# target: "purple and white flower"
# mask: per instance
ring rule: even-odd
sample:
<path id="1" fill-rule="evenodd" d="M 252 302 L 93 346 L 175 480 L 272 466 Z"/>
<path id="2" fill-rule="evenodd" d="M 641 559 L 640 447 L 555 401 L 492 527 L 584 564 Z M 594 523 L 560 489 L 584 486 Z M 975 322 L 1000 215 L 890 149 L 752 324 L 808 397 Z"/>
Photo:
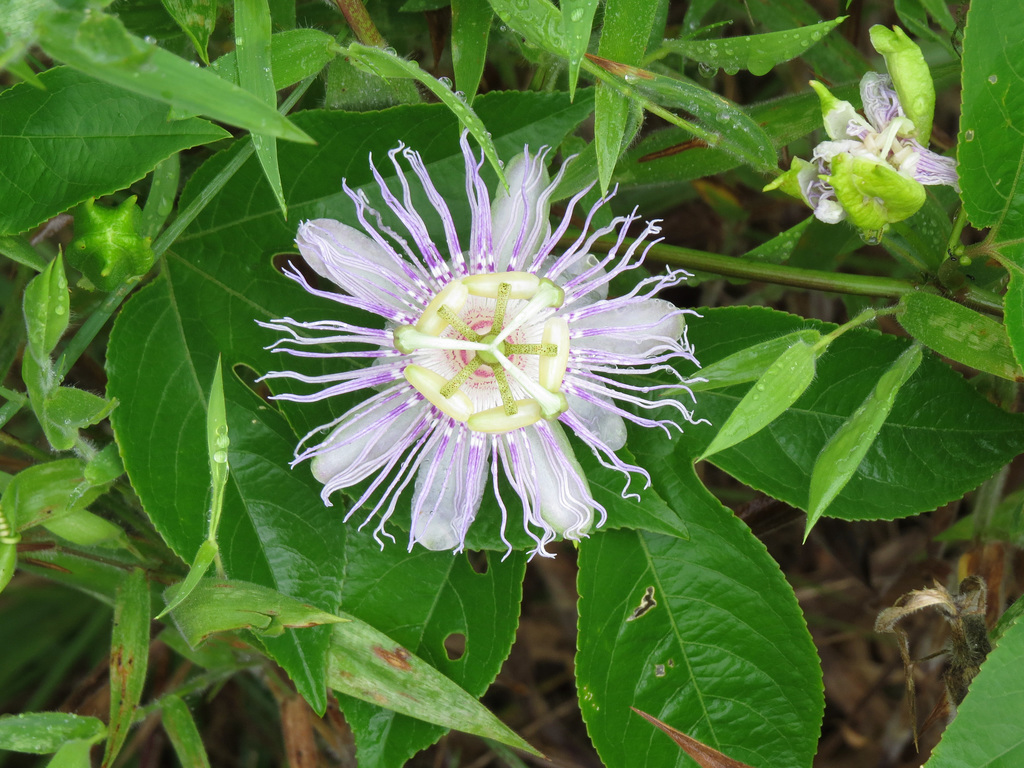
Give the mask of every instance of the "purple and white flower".
<path id="1" fill-rule="evenodd" d="M 585 230 L 563 249 L 573 211 L 588 189 L 573 196 L 560 223 L 553 230 L 548 219 L 550 201 L 566 167 L 550 182 L 545 167 L 547 149 L 535 155 L 525 151 L 506 170 L 509 186 L 491 201 L 479 172 L 484 160 L 473 155 L 465 133 L 462 142 L 472 223 L 468 241 L 460 240 L 449 207 L 434 185 L 419 154 L 401 145 L 388 153 L 396 175 L 390 186 L 370 160 L 384 203 L 407 233 L 390 229 L 364 192 L 342 186 L 353 202 L 359 229 L 327 218 L 301 223 L 296 241 L 311 270 L 340 288 L 340 293 L 318 290 L 293 266 L 286 273 L 312 294 L 382 318 L 382 328 L 333 320 L 303 323 L 287 317 L 263 325 L 286 335 L 269 348 L 300 357 L 363 358 L 372 364 L 319 377 L 284 370 L 266 376 L 326 386 L 313 394 L 279 393 L 276 398 L 308 403 L 352 392 L 366 392 L 366 399 L 333 422 L 306 435 L 298 445 L 294 464 L 310 459 L 326 505 L 335 492 L 370 481 L 344 518 L 369 507 L 363 526 L 379 515 L 374 535 L 379 542 L 402 494 L 413 480 L 409 549 L 417 542 L 432 550 L 461 549 L 484 496 L 491 488 L 502 513 L 502 538 L 510 508 L 499 489 L 507 484 L 522 506 L 523 526 L 542 556 L 556 536 L 578 540 L 606 519 L 606 510 L 596 501 L 565 432 L 566 428 L 588 446 L 603 465 L 621 471 L 626 477 L 625 497 L 633 472 L 649 480 L 646 472 L 615 455 L 626 441 L 626 421 L 667 431 L 694 417 L 681 401 L 661 394 L 689 393 L 673 361 L 697 362 L 686 338 L 685 311 L 653 295 L 687 278 L 683 271 L 640 279 L 628 294 L 608 299 L 609 282 L 640 264 L 658 225 L 649 221 L 635 241 L 626 243 L 626 230 L 639 219 L 635 211 L 589 232 L 596 213 L 608 198 L 601 199 L 586 216 Z M 443 239 L 433 240 L 423 215 L 414 208 L 404 159 L 430 204 L 427 213 L 441 224 Z M 349 342 L 357 348 L 346 352 L 317 352 L 313 346 Z M 646 375 L 666 372 L 674 383 L 652 383 Z M 602 255 L 594 243 L 610 236 L 615 244 Z M 645 415 L 659 408 L 671 413 L 672 419 Z"/>

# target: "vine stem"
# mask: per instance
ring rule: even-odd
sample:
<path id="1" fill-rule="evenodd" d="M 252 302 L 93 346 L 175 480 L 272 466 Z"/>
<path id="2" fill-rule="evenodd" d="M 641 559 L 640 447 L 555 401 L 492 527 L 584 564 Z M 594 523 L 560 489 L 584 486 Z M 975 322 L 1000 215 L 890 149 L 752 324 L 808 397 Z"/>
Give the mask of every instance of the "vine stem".
<path id="1" fill-rule="evenodd" d="M 367 11 L 365 6 L 361 0 L 335 0 L 336 5 L 347 21 L 358 42 L 364 45 L 380 48 L 384 47 L 384 39 L 373 23 Z"/>
<path id="2" fill-rule="evenodd" d="M 938 292 L 934 288 L 895 278 L 840 273 L 814 270 L 748 260 L 742 258 L 710 253 L 663 243 L 655 243 L 648 249 L 647 256 L 670 265 L 712 273 L 718 275 L 807 289 L 851 295 L 871 296 L 896 300 L 907 294 L 923 291 Z M 993 293 L 973 287 L 957 298 L 965 304 L 994 314 L 1001 314 L 1003 309 L 1001 299 Z M 602 237 L 593 244 L 593 251 L 605 253 L 615 246 L 616 240 Z M 562 242 L 566 247 L 577 238 L 578 234 L 567 233 Z M 624 238 L 623 244 L 633 243 L 633 238 Z"/>

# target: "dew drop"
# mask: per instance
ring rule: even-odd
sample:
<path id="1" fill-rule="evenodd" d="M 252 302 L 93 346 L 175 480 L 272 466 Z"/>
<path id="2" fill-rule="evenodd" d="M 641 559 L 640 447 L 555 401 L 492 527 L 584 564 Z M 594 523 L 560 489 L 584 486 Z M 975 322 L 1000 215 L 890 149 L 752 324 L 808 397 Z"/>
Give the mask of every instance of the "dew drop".
<path id="1" fill-rule="evenodd" d="M 988 82 L 992 84 L 996 84 L 998 81 L 998 76 L 995 74 L 993 74 L 988 77 Z"/>
<path id="2" fill-rule="evenodd" d="M 964 136 L 965 141 L 969 142 L 974 140 L 975 136 L 975 132 L 972 128 L 965 131 Z"/>
<path id="3" fill-rule="evenodd" d="M 391 56 L 396 56 L 397 52 L 395 48 L 391 47 L 387 47 L 383 49 L 385 53 Z"/>
<path id="4" fill-rule="evenodd" d="M 65 314 L 65 309 L 62 305 L 58 305 L 53 308 L 53 313 L 59 316 Z"/>
<path id="5" fill-rule="evenodd" d="M 878 245 L 882 239 L 882 232 L 878 230 L 871 231 L 867 230 L 860 230 L 859 234 L 863 242 L 868 245 Z"/>
<path id="6" fill-rule="evenodd" d="M 452 85 L 452 80 L 446 77 L 440 77 L 439 82 L 446 88 L 451 89 Z"/>
<path id="7" fill-rule="evenodd" d="M 570 15 L 571 20 L 574 22 L 580 22 L 583 17 L 583 12 L 582 8 L 578 8 L 573 9 Z"/>
<path id="8" fill-rule="evenodd" d="M 703 61 L 699 63 L 698 68 L 699 73 L 702 77 L 709 78 L 713 77 L 717 72 L 717 66 L 716 68 Z"/>
<path id="9" fill-rule="evenodd" d="M 216 451 L 213 455 L 213 462 L 221 464 L 226 463 L 228 459 L 228 454 L 224 451 Z"/>
<path id="10" fill-rule="evenodd" d="M 666 673 L 665 665 L 661 664 L 655 665 L 654 673 L 656 677 L 664 677 Z"/>

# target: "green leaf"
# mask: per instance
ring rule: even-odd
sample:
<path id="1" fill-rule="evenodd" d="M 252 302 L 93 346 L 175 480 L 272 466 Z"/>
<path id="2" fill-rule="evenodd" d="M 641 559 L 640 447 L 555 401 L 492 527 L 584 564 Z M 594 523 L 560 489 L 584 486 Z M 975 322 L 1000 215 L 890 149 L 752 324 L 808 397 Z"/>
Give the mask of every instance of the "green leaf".
<path id="1" fill-rule="evenodd" d="M 148 664 L 150 613 L 150 594 L 145 572 L 136 567 L 126 575 L 118 589 L 115 603 L 110 662 L 110 708 L 109 733 L 102 764 L 104 768 L 111 765 L 119 753 L 135 717 L 135 709 L 141 700 Z"/>
<path id="2" fill-rule="evenodd" d="M 452 0 L 451 6 L 452 20 L 452 47 L 451 52 L 456 86 L 466 97 L 468 103 L 472 104 L 479 86 L 485 64 L 489 33 L 494 14 L 487 3 L 476 0 Z"/>
<path id="3" fill-rule="evenodd" d="M 277 107 L 271 59 L 271 17 L 267 0 L 234 0 L 236 59 L 240 87 L 256 96 L 262 102 L 272 107 Z M 284 217 L 287 218 L 287 209 L 281 184 L 276 140 L 272 134 L 253 131 L 252 138 L 258 158 Z"/>
<path id="4" fill-rule="evenodd" d="M 958 498 L 985 480 L 1024 449 L 1024 418 L 995 407 L 946 365 L 926 354 L 918 374 L 904 385 L 888 419 L 855 474 L 831 505 L 828 515 L 845 519 L 892 519 L 926 511 Z M 713 457 L 713 462 L 742 482 L 796 507 L 805 507 L 811 467 L 827 441 L 862 403 L 885 371 L 910 346 L 908 341 L 866 330 L 850 330 L 831 342 L 827 352 L 818 361 L 816 378 L 797 402 L 763 431 Z M 702 310 L 703 320 L 689 324 L 689 339 L 701 353 L 701 360 L 709 365 L 735 352 L 797 330 L 832 331 L 833 326 L 761 308 L 747 307 Z M 722 424 L 745 393 L 739 388 L 699 393 L 696 412 L 716 425 Z M 687 443 L 695 456 L 712 439 L 718 426 L 696 425 L 687 428 Z"/>
<path id="5" fill-rule="evenodd" d="M 1006 327 L 997 321 L 960 304 L 937 295 L 919 292 L 904 295 L 900 302 L 901 311 L 897 315 L 900 324 L 916 339 L 944 356 L 979 370 L 1013 381 L 1024 381 L 1024 374 L 1014 358 Z"/>
<path id="6" fill-rule="evenodd" d="M 508 186 L 491 135 L 480 118 L 466 102 L 464 96 L 461 98 L 451 91 L 450 84 L 445 85 L 425 72 L 416 62 L 408 61 L 389 51 L 354 43 L 348 47 L 349 58 L 353 64 L 385 79 L 394 78 L 412 78 L 425 86 L 457 117 L 459 121 L 475 138 L 503 185 Z"/>
<path id="7" fill-rule="evenodd" d="M 109 545 L 127 547 L 128 542 L 125 532 L 115 524 L 86 510 L 78 509 L 60 517 L 41 524 L 50 532 L 75 544 L 86 547 Z"/>
<path id="8" fill-rule="evenodd" d="M 70 458 L 38 464 L 21 471 L 10 482 L 0 498 L 0 504 L 7 519 L 13 523 L 16 529 L 22 531 L 85 508 L 103 492 L 103 486 L 95 486 L 85 480 L 84 464 L 80 459 Z"/>
<path id="9" fill-rule="evenodd" d="M 472 695 L 460 688 L 431 666 L 370 625 L 356 620 L 334 627 L 331 646 L 329 680 L 331 687 L 343 693 L 381 705 L 400 713 L 448 728 L 496 740 L 535 755 L 540 754 L 499 720 Z"/>
<path id="10" fill-rule="evenodd" d="M 848 420 L 832 435 L 815 462 L 811 475 L 805 538 L 817 520 L 857 470 L 891 411 L 899 391 L 920 365 L 922 358 L 920 346 L 914 345 L 906 350 L 881 377 L 874 388 Z"/>
<path id="11" fill-rule="evenodd" d="M 629 707 L 653 712 L 680 730 L 734 758 L 756 766 L 808 766 L 814 753 L 823 705 L 821 679 L 816 653 L 795 598 L 777 565 L 750 531 L 700 485 L 675 442 L 677 456 L 639 455 L 659 489 L 678 509 L 685 509 L 690 541 L 640 532 L 600 532 L 580 544 L 578 652 L 576 662 L 580 704 L 589 733 L 605 765 L 614 768 L 635 768 L 689 764 L 672 741 L 657 736 Z"/>
<path id="12" fill-rule="evenodd" d="M 700 457 L 699 461 L 732 446 L 757 433 L 773 421 L 793 404 L 805 391 L 814 377 L 817 352 L 813 346 L 802 341 L 796 341 L 787 349 L 767 368 L 732 412 Z"/>
<path id="13" fill-rule="evenodd" d="M 17 566 L 17 544 L 14 536 L 4 535 L 0 537 L 0 594 L 6 588 L 13 576 Z"/>
<path id="14" fill-rule="evenodd" d="M 758 171 L 769 172 L 777 170 L 777 158 L 770 139 L 764 131 L 745 111 L 729 100 L 695 83 L 658 74 L 635 67 L 623 67 L 613 62 L 599 62 L 603 68 L 602 79 L 618 81 L 621 87 L 650 102 L 644 106 L 650 111 L 652 104 L 684 112 L 695 117 L 698 122 L 692 123 L 669 112 L 658 115 L 684 128 L 713 147 L 727 152 Z"/>
<path id="15" fill-rule="evenodd" d="M 565 53 L 568 59 L 569 67 L 569 86 L 570 98 L 574 97 L 580 66 L 590 41 L 594 15 L 598 4 L 596 0 L 565 0 L 560 7 L 564 38 L 567 47 Z M 602 45 L 604 39 L 602 34 Z"/>
<path id="16" fill-rule="evenodd" d="M 161 0 L 164 7 L 189 38 L 201 59 L 205 64 L 209 64 L 208 45 L 210 37 L 214 30 L 218 11 L 216 0 Z"/>
<path id="17" fill-rule="evenodd" d="M 0 716 L 0 750 L 6 750 L 39 754 L 47 754 L 57 751 L 64 742 L 81 739 L 93 742 L 103 737 L 106 733 L 106 726 L 97 718 L 57 712 L 41 712 Z"/>
<path id="18" fill-rule="evenodd" d="M 709 365 L 702 367 L 698 374 L 699 378 L 707 381 L 697 381 L 687 386 L 694 392 L 721 388 L 754 381 L 761 377 L 770 366 L 787 350 L 796 344 L 814 345 L 820 340 L 821 334 L 815 330 L 802 330 L 747 347 Z"/>
<path id="19" fill-rule="evenodd" d="M 274 90 L 280 90 L 295 84 L 309 76 L 319 72 L 334 59 L 337 46 L 333 37 L 325 32 L 314 29 L 295 29 L 273 34 L 270 39 L 270 54 Z M 212 63 L 211 70 L 235 85 L 239 82 L 237 56 L 234 50 L 219 57 Z"/>
<path id="20" fill-rule="evenodd" d="M 39 75 L 47 90 L 41 91 L 26 84 L 15 85 L 0 94 L 0 157 L 0 180 L 4 186 L 6 203 L 0 210 L 0 234 L 22 232 L 86 199 L 112 193 L 143 177 L 163 159 L 181 150 L 227 137 L 225 130 L 199 119 L 167 122 L 167 106 L 64 67 L 57 67 Z M 52 168 L 61 168 L 61 174 L 51 173 Z M 56 135 L 52 129 L 56 124 L 61 129 Z"/>
<path id="21" fill-rule="evenodd" d="M 76 740 L 64 743 L 47 764 L 47 768 L 91 768 L 91 751 L 92 743 L 84 740 Z"/>
<path id="22" fill-rule="evenodd" d="M 280 636 L 286 628 L 307 628 L 347 620 L 318 609 L 267 587 L 237 580 L 227 581 L 204 579 L 199 582 L 183 600 L 176 600 L 177 585 L 170 587 L 165 595 L 169 604 L 176 601 L 177 607 L 170 613 L 176 626 L 192 647 L 197 647 L 214 633 L 243 629 L 270 636 Z"/>
<path id="23" fill-rule="evenodd" d="M 181 698 L 175 695 L 166 695 L 161 701 L 161 713 L 164 729 L 170 739 L 180 765 L 192 768 L 209 768 L 210 763 L 200 735 L 188 707 Z"/>
<path id="24" fill-rule="evenodd" d="M 848 17 L 841 16 L 833 20 L 786 31 L 711 40 L 666 40 L 663 47 L 710 67 L 722 68 L 729 74 L 735 74 L 742 68 L 757 76 L 765 75 L 779 64 L 800 56 L 824 37 Z"/>
<path id="25" fill-rule="evenodd" d="M 562 55 L 567 50 L 560 13 L 549 0 L 488 0 L 495 13 L 511 28 L 525 36 L 528 42 L 558 56 Z"/>
<path id="26" fill-rule="evenodd" d="M 609 0 L 606 5 L 598 52 L 601 57 L 626 65 L 637 65 L 642 61 L 658 14 L 659 4 L 640 0 Z M 595 104 L 595 132 L 594 141 L 597 153 L 598 173 L 601 189 L 607 190 L 624 141 L 632 138 L 626 131 L 631 104 L 627 96 L 602 83 L 599 87 Z M 586 39 L 590 39 L 588 27 Z M 567 13 L 563 8 L 563 19 Z"/>
<path id="27" fill-rule="evenodd" d="M 45 270 L 30 281 L 25 290 L 23 305 L 27 335 L 27 350 L 40 366 L 46 366 L 53 351 L 68 326 L 70 310 L 70 303 L 68 285 L 63 265 L 63 259 L 58 255 L 50 263 Z"/>
<path id="28" fill-rule="evenodd" d="M 958 708 L 956 718 L 948 725 L 925 767 L 930 768 L 1013 768 L 1024 762 L 1024 736 L 1018 726 L 1018 713 L 1024 710 L 1024 669 L 1019 661 L 1024 651 L 1024 623 L 1019 617 L 998 640 L 996 646 L 988 655 L 977 676 L 972 682 L 967 697 Z"/>
<path id="29" fill-rule="evenodd" d="M 353 615 L 382 632 L 425 661 L 474 697 L 482 695 L 493 681 L 510 650 L 516 631 L 527 556 L 516 552 L 504 560 L 496 552 L 472 556 L 427 552 L 419 548 L 410 553 L 402 547 L 370 548 L 349 547 L 346 551 L 346 575 L 344 605 Z M 384 710 L 378 705 L 339 693 L 339 703 L 354 731 L 360 766 L 403 766 L 413 754 L 435 742 L 444 732 L 444 728 L 401 714 Z M 460 640 L 464 643 L 462 656 L 448 652 L 448 643 Z"/>
<path id="30" fill-rule="evenodd" d="M 310 138 L 273 107 L 262 102 L 257 97 L 174 55 L 129 33 L 117 18 L 100 13 L 85 14 L 66 12 L 52 14 L 40 22 L 40 43 L 48 53 L 75 68 L 121 88 L 165 103 L 180 111 L 204 115 L 258 133 L 263 133 L 298 142 L 309 142 Z"/>
<path id="31" fill-rule="evenodd" d="M 175 591 L 168 601 L 164 609 L 155 617 L 159 619 L 176 609 L 193 591 L 199 584 L 209 567 L 215 560 L 219 552 L 217 544 L 209 539 L 201 544 L 185 579 L 175 586 Z"/>
<path id="32" fill-rule="evenodd" d="M 1019 205 L 1021 170 L 1024 165 L 1024 81 L 1015 64 L 1024 57 L 1024 19 L 1010 0 L 981 0 L 973 3 L 968 11 L 963 43 L 962 112 L 957 146 L 958 172 L 961 182 L 963 204 L 971 223 L 979 229 L 990 228 L 985 244 L 985 252 L 996 257 L 1012 274 L 1006 305 L 1006 325 L 1018 363 L 1024 362 L 1024 316 L 1021 312 L 1021 282 L 1024 269 L 1024 216 Z"/>

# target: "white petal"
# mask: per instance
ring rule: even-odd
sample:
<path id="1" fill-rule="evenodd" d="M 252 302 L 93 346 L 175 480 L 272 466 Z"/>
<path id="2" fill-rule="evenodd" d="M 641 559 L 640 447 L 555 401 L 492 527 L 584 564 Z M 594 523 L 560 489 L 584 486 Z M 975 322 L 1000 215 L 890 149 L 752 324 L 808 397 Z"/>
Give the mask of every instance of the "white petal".
<path id="1" fill-rule="evenodd" d="M 535 428 L 524 429 L 522 433 L 528 445 L 532 462 L 533 477 L 527 487 L 532 487 L 542 519 L 557 533 L 569 539 L 579 539 L 586 536 L 593 524 L 594 511 L 587 501 L 592 497 L 582 468 L 578 462 L 560 424 L 553 421 L 545 423 L 554 439 L 554 446 Z"/>
<path id="2" fill-rule="evenodd" d="M 479 508 L 486 484 L 488 464 L 481 443 L 472 451 L 471 432 L 460 426 L 453 429 L 445 448 L 439 455 L 427 459 L 418 471 L 412 507 L 413 514 L 411 539 L 430 550 L 439 551 L 461 548 L 467 529 L 474 519 Z"/>
<path id="3" fill-rule="evenodd" d="M 368 410 L 345 422 L 335 429 L 320 446 L 326 450 L 313 458 L 311 466 L 313 475 L 319 482 L 332 485 L 336 488 L 347 487 L 359 482 L 378 471 L 397 453 L 404 452 L 408 447 L 407 437 L 414 429 L 417 422 L 423 418 L 430 405 L 425 402 L 409 407 L 396 415 L 397 407 L 383 414 L 377 409 Z"/>
<path id="4" fill-rule="evenodd" d="M 685 327 L 685 320 L 679 309 L 667 301 L 653 298 L 632 302 L 624 306 L 608 301 L 608 310 L 586 315 L 572 321 L 569 325 L 574 332 L 585 329 L 600 329 L 602 333 L 574 339 L 575 346 L 628 355 L 645 356 L 657 347 L 676 341 L 680 338 Z"/>
<path id="5" fill-rule="evenodd" d="M 566 393 L 566 397 L 569 404 L 569 410 L 577 416 L 583 424 L 612 450 L 618 450 L 624 446 L 627 438 L 625 422 L 621 416 L 603 407 L 601 402 L 606 402 L 611 405 L 610 400 L 602 395 L 591 393 L 591 397 L 598 399 L 600 402 L 596 403 L 573 394 Z"/>
<path id="6" fill-rule="evenodd" d="M 394 309 L 409 311 L 409 300 L 414 291 L 412 284 L 402 271 L 394 256 L 361 231 L 331 219 L 317 219 L 300 224 L 296 242 L 304 259 L 317 274 L 328 279 L 353 296 L 380 302 Z"/>
<path id="7" fill-rule="evenodd" d="M 500 185 L 492 205 L 492 232 L 496 272 L 508 269 L 514 255 L 529 255 L 529 260 L 518 259 L 513 269 L 522 270 L 529 266 L 533 256 L 550 233 L 549 205 L 539 201 L 549 182 L 549 176 L 543 164 L 543 156 L 529 156 L 519 155 L 504 169 L 509 186 L 508 193 Z M 516 247 L 522 237 L 522 242 Z"/>

